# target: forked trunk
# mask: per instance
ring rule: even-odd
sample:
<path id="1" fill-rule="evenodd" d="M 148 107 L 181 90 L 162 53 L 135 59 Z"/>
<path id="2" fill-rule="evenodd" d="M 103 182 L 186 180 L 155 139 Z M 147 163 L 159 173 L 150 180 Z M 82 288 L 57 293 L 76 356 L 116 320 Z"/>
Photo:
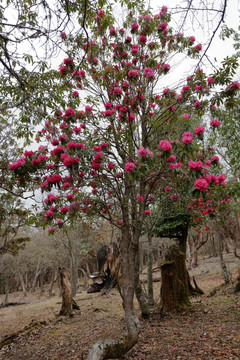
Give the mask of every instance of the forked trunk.
<path id="1" fill-rule="evenodd" d="M 60 311 L 59 316 L 72 316 L 73 314 L 73 309 L 77 309 L 78 310 L 80 309 L 73 298 L 72 299 L 71 284 L 68 272 L 65 268 L 59 268 L 60 281 L 62 293 L 62 307 Z"/>

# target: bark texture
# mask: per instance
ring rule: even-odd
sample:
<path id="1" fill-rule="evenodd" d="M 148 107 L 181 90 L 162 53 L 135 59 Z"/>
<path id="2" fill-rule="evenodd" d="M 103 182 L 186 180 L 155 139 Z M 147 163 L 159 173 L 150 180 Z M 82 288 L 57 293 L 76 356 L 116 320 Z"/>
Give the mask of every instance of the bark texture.
<path id="1" fill-rule="evenodd" d="M 141 312 L 141 317 L 147 319 L 149 318 L 150 314 L 150 308 L 143 290 L 142 285 L 140 281 L 139 275 L 140 261 L 140 254 L 138 250 L 138 253 L 136 257 L 135 266 L 135 292 L 139 305 Z"/>
<path id="2" fill-rule="evenodd" d="M 99 341 L 94 344 L 89 352 L 87 360 L 99 360 L 120 358 L 128 352 L 138 342 L 139 326 L 139 320 L 136 315 L 133 302 L 135 285 L 135 279 L 134 275 L 135 271 L 135 260 L 137 252 L 137 244 L 130 240 L 132 240 L 128 225 L 122 228 L 122 237 L 120 245 L 121 249 L 121 283 L 120 281 L 121 294 L 123 301 L 123 306 L 125 313 L 125 317 L 127 328 L 127 336 L 119 340 L 113 341 L 109 340 L 105 341 Z M 124 223 L 128 223 L 128 219 L 125 219 Z"/>
<path id="3" fill-rule="evenodd" d="M 165 262 L 161 266 L 162 283 L 161 290 L 161 312 L 163 313 L 180 311 L 186 306 L 190 305 L 188 286 L 188 273 L 186 268 L 185 259 L 185 254 L 177 247 L 173 247 L 168 254 Z"/>
<path id="4" fill-rule="evenodd" d="M 69 275 L 66 269 L 64 268 L 60 268 L 59 266 L 60 283 L 62 292 L 62 307 L 60 311 L 59 316 L 72 316 L 73 314 L 73 309 L 79 310 L 80 308 L 72 297 L 71 286 Z"/>

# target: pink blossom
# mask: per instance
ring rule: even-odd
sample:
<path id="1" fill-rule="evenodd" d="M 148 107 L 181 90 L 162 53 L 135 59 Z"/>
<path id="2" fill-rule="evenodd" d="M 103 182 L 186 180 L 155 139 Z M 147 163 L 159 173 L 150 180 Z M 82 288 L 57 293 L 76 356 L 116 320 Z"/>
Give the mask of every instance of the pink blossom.
<path id="1" fill-rule="evenodd" d="M 190 36 L 188 39 L 189 42 L 195 42 L 195 40 L 196 40 L 194 36 Z"/>
<path id="2" fill-rule="evenodd" d="M 150 80 L 154 79 L 155 75 L 152 69 L 150 68 L 148 68 L 146 67 L 143 72 L 144 75 L 146 75 L 146 79 L 149 80 Z"/>
<path id="3" fill-rule="evenodd" d="M 206 129 L 202 126 L 199 126 L 197 129 L 196 127 L 194 131 L 195 135 L 199 136 L 203 134 L 205 130 Z"/>
<path id="4" fill-rule="evenodd" d="M 105 108 L 107 109 L 111 109 L 112 105 L 110 102 L 108 102 L 104 104 Z"/>
<path id="5" fill-rule="evenodd" d="M 108 147 L 108 143 L 107 142 L 103 142 L 101 145 L 102 148 L 107 148 Z"/>
<path id="6" fill-rule="evenodd" d="M 99 162 L 97 162 L 93 160 L 91 164 L 92 168 L 95 170 L 99 170 L 101 166 L 101 163 Z"/>
<path id="7" fill-rule="evenodd" d="M 104 114 L 106 117 L 112 116 L 116 111 L 113 109 L 109 109 L 105 111 Z"/>
<path id="8" fill-rule="evenodd" d="M 166 73 L 170 70 L 170 65 L 168 64 L 164 64 L 163 63 L 162 68 L 165 74 Z"/>
<path id="9" fill-rule="evenodd" d="M 220 122 L 217 118 L 216 120 L 212 120 L 210 123 L 210 125 L 214 128 L 218 128 L 220 126 Z"/>
<path id="10" fill-rule="evenodd" d="M 59 228 L 61 228 L 62 227 L 64 222 L 62 220 L 58 220 L 57 223 Z"/>
<path id="11" fill-rule="evenodd" d="M 26 157 L 31 157 L 35 154 L 34 153 L 33 151 L 29 151 L 25 150 L 24 155 Z"/>
<path id="12" fill-rule="evenodd" d="M 139 39 L 139 43 L 146 44 L 147 40 L 147 37 L 144 35 L 140 35 Z"/>
<path id="13" fill-rule="evenodd" d="M 113 94 L 116 95 L 121 95 L 122 94 L 122 90 L 118 87 L 114 87 L 112 91 Z"/>
<path id="14" fill-rule="evenodd" d="M 117 33 L 115 28 L 111 26 L 110 25 L 110 30 L 109 31 L 110 35 L 116 35 L 116 33 Z"/>
<path id="15" fill-rule="evenodd" d="M 154 156 L 152 150 L 151 152 L 149 148 L 144 149 L 144 147 L 141 147 L 137 152 L 139 156 L 143 156 L 145 158 L 146 155 L 150 156 L 148 157 L 152 157 Z"/>
<path id="16" fill-rule="evenodd" d="M 69 211 L 69 207 L 68 206 L 64 206 L 60 208 L 60 212 L 63 214 L 65 214 Z"/>
<path id="17" fill-rule="evenodd" d="M 219 174 L 218 177 L 219 182 L 221 183 L 225 181 L 226 180 L 226 176 L 222 175 L 224 174 Z"/>
<path id="18" fill-rule="evenodd" d="M 184 145 L 191 144 L 193 141 L 193 134 L 190 132 L 184 132 L 182 136 L 182 142 Z"/>
<path id="19" fill-rule="evenodd" d="M 64 151 L 62 146 L 60 145 L 59 145 L 49 153 L 51 153 L 51 155 L 57 156 L 59 154 L 63 153 Z"/>
<path id="20" fill-rule="evenodd" d="M 47 217 L 48 218 L 50 219 L 54 217 L 54 212 L 52 210 L 48 210 L 48 212 L 47 210 L 45 214 Z"/>
<path id="21" fill-rule="evenodd" d="M 147 21 L 152 22 L 153 20 L 153 18 L 148 14 L 147 14 L 144 16 L 144 20 Z"/>
<path id="22" fill-rule="evenodd" d="M 216 156 L 211 157 L 210 161 L 211 159 L 211 162 L 215 163 L 215 164 L 219 162 L 219 157 L 215 155 Z"/>
<path id="23" fill-rule="evenodd" d="M 137 194 L 136 199 L 139 200 L 141 202 L 145 201 L 144 200 L 144 198 L 142 196 L 138 195 Z"/>
<path id="24" fill-rule="evenodd" d="M 144 212 L 145 215 L 150 215 L 151 213 L 152 212 L 148 209 L 147 208 Z"/>
<path id="25" fill-rule="evenodd" d="M 197 44 L 197 45 L 193 47 L 195 49 L 199 51 L 203 50 L 202 49 L 202 45 L 201 44 Z"/>
<path id="26" fill-rule="evenodd" d="M 55 227 L 50 228 L 48 230 L 49 234 L 53 234 L 55 231 Z"/>
<path id="27" fill-rule="evenodd" d="M 76 197 L 72 194 L 67 194 L 66 197 L 68 201 L 69 199 L 69 201 L 75 198 Z"/>
<path id="28" fill-rule="evenodd" d="M 128 117 L 129 122 L 130 121 L 134 121 L 135 119 L 135 114 L 134 113 L 130 113 Z"/>
<path id="29" fill-rule="evenodd" d="M 60 39 L 65 39 L 67 36 L 65 32 L 62 32 L 60 36 L 62 38 Z"/>
<path id="30" fill-rule="evenodd" d="M 134 54 L 138 54 L 139 50 L 139 48 L 137 44 L 133 44 L 132 47 L 131 53 Z"/>
<path id="31" fill-rule="evenodd" d="M 197 100 L 196 99 L 193 105 L 195 108 L 198 107 L 202 106 L 201 105 L 201 102 L 200 102 Z"/>
<path id="32" fill-rule="evenodd" d="M 166 30 L 167 26 L 167 23 L 166 22 L 162 22 L 158 24 L 157 27 L 157 28 L 162 30 L 162 31 Z"/>
<path id="33" fill-rule="evenodd" d="M 18 159 L 15 163 L 9 164 L 9 170 L 11 171 L 19 168 L 26 163 L 26 162 L 25 158 L 21 157 L 23 158 Z"/>
<path id="34" fill-rule="evenodd" d="M 166 152 L 172 150 L 172 146 L 168 140 L 161 140 L 159 144 L 159 148 Z"/>
<path id="35" fill-rule="evenodd" d="M 132 162 L 127 162 L 125 165 L 125 170 L 128 172 L 132 171 L 132 169 L 133 171 L 136 165 Z"/>
<path id="36" fill-rule="evenodd" d="M 63 189 L 66 189 L 70 187 L 70 183 L 68 182 L 64 182 L 62 186 Z"/>
<path id="37" fill-rule="evenodd" d="M 185 87 L 184 85 L 181 91 L 181 94 L 184 95 L 185 93 L 190 91 L 190 86 L 189 85 L 185 85 Z"/>
<path id="38" fill-rule="evenodd" d="M 214 82 L 213 78 L 212 77 L 208 77 L 207 80 L 208 84 L 210 84 Z"/>
<path id="39" fill-rule="evenodd" d="M 136 32 L 139 28 L 139 26 L 137 22 L 134 22 L 131 27 L 131 29 L 132 33 Z"/>
<path id="40" fill-rule="evenodd" d="M 88 105 L 86 106 L 85 107 L 85 112 L 91 112 L 92 111 L 92 107 Z"/>
<path id="41" fill-rule="evenodd" d="M 169 162 L 172 162 L 176 160 L 176 156 L 175 155 L 171 155 L 170 157 L 166 159 L 168 163 Z"/>
<path id="42" fill-rule="evenodd" d="M 112 170 L 113 168 L 114 170 L 115 164 L 113 162 L 109 162 L 108 165 L 108 169 Z"/>
<path id="43" fill-rule="evenodd" d="M 72 94 L 73 97 L 75 98 L 79 97 L 79 92 L 78 91 L 74 91 Z"/>
<path id="44" fill-rule="evenodd" d="M 188 119 L 190 119 L 190 115 L 186 113 L 186 114 L 183 115 L 183 118 Z"/>
<path id="45" fill-rule="evenodd" d="M 139 76 L 139 72 L 136 70 L 130 70 L 128 73 L 128 77 L 133 78 L 137 78 Z"/>
<path id="46" fill-rule="evenodd" d="M 60 183 L 62 178 L 61 179 L 61 175 L 57 174 L 54 174 L 54 175 L 47 177 L 47 182 L 50 184 Z"/>
<path id="47" fill-rule="evenodd" d="M 198 190 L 202 192 L 202 191 L 206 191 L 208 188 L 208 182 L 204 179 L 202 178 L 197 179 L 194 183 L 194 187 Z"/>
<path id="48" fill-rule="evenodd" d="M 67 65 L 72 65 L 73 63 L 73 59 L 69 58 L 65 58 L 63 61 L 64 64 Z"/>
<path id="49" fill-rule="evenodd" d="M 132 39 L 130 36 L 127 36 L 125 40 L 125 43 L 131 43 Z"/>
<path id="50" fill-rule="evenodd" d="M 165 188 L 164 191 L 166 192 L 171 191 L 171 188 L 169 186 Z"/>
<path id="51" fill-rule="evenodd" d="M 192 160 L 190 160 L 189 165 L 190 170 L 194 171 L 198 171 L 202 170 L 203 166 L 202 160 L 201 162 L 200 160 L 196 162 Z"/>
<path id="52" fill-rule="evenodd" d="M 177 169 L 182 167 L 182 164 L 180 163 L 170 163 L 170 169 Z"/>
<path id="53" fill-rule="evenodd" d="M 75 115 L 75 110 L 70 107 L 65 111 L 65 115 L 68 119 L 68 117 L 71 117 Z"/>
<path id="54" fill-rule="evenodd" d="M 59 140 L 54 138 L 51 140 L 51 144 L 54 146 L 58 145 L 59 144 Z"/>
<path id="55" fill-rule="evenodd" d="M 239 89 L 240 87 L 240 83 L 238 81 L 234 81 L 229 85 L 226 87 L 229 89 L 233 88 L 235 91 Z"/>
<path id="56" fill-rule="evenodd" d="M 170 196 L 171 200 L 176 200 L 180 198 L 180 196 L 176 194 L 174 194 Z"/>

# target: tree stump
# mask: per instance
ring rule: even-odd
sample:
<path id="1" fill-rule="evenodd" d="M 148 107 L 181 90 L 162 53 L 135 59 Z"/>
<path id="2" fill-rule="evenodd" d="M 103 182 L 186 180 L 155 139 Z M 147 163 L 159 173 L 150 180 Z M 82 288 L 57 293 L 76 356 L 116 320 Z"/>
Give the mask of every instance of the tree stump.
<path id="1" fill-rule="evenodd" d="M 161 266 L 162 283 L 161 290 L 161 313 L 175 312 L 181 310 L 185 307 L 190 305 L 189 297 L 188 284 L 188 274 L 185 261 L 185 254 L 177 247 L 172 247 L 166 257 L 166 260 Z"/>
<path id="2" fill-rule="evenodd" d="M 80 308 L 72 297 L 71 285 L 69 275 L 66 269 L 64 268 L 59 267 L 60 282 L 62 293 L 62 307 L 60 311 L 59 316 L 73 316 L 73 309 L 80 310 Z"/>

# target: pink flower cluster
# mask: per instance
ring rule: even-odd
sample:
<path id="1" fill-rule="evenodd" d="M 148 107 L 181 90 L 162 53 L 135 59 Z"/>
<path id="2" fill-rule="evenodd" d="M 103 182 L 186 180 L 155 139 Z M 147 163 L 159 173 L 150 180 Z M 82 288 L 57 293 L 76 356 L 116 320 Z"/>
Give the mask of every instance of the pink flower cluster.
<path id="1" fill-rule="evenodd" d="M 151 152 L 150 149 L 147 147 L 145 150 L 144 147 L 140 147 L 140 148 L 137 152 L 139 156 L 143 156 L 144 159 L 146 156 L 147 155 L 152 158 L 154 157 L 152 150 Z"/>
<path id="2" fill-rule="evenodd" d="M 218 128 L 220 126 L 220 122 L 217 118 L 216 120 L 212 120 L 210 123 L 210 125 L 214 128 Z"/>
<path id="3" fill-rule="evenodd" d="M 195 129 L 194 131 L 195 135 L 199 136 L 203 134 L 205 130 L 206 129 L 202 126 L 200 126 L 196 128 Z"/>
<path id="4" fill-rule="evenodd" d="M 73 108 L 69 107 L 65 112 L 65 116 L 68 118 L 74 116 L 75 114 L 75 110 Z"/>
<path id="5" fill-rule="evenodd" d="M 173 150 L 172 149 L 172 146 L 168 140 L 161 140 L 159 144 L 159 148 L 166 152 L 169 151 Z"/>
<path id="6" fill-rule="evenodd" d="M 129 171 L 135 170 L 133 169 L 137 166 L 132 162 L 128 162 L 125 164 L 125 168 L 126 172 L 131 172 Z"/>
<path id="7" fill-rule="evenodd" d="M 194 186 L 197 190 L 202 192 L 207 190 L 208 188 L 208 183 L 205 179 L 201 178 L 197 179 L 194 183 Z"/>
<path id="8" fill-rule="evenodd" d="M 145 75 L 147 80 L 149 80 L 149 81 L 154 79 L 155 77 L 155 75 L 152 69 L 151 68 L 147 68 L 147 66 L 144 70 L 143 74 Z"/>
<path id="9" fill-rule="evenodd" d="M 26 163 L 25 157 L 24 159 L 23 157 L 19 159 L 15 162 L 11 164 L 9 164 L 9 170 L 12 171 L 19 168 Z"/>
<path id="10" fill-rule="evenodd" d="M 203 164 L 201 160 L 200 162 L 200 160 L 196 162 L 192 160 L 190 160 L 189 165 L 190 170 L 195 171 L 199 171 L 203 169 Z"/>
<path id="11" fill-rule="evenodd" d="M 182 136 L 182 143 L 185 145 L 191 144 L 193 141 L 193 134 L 190 132 L 184 132 Z"/>

